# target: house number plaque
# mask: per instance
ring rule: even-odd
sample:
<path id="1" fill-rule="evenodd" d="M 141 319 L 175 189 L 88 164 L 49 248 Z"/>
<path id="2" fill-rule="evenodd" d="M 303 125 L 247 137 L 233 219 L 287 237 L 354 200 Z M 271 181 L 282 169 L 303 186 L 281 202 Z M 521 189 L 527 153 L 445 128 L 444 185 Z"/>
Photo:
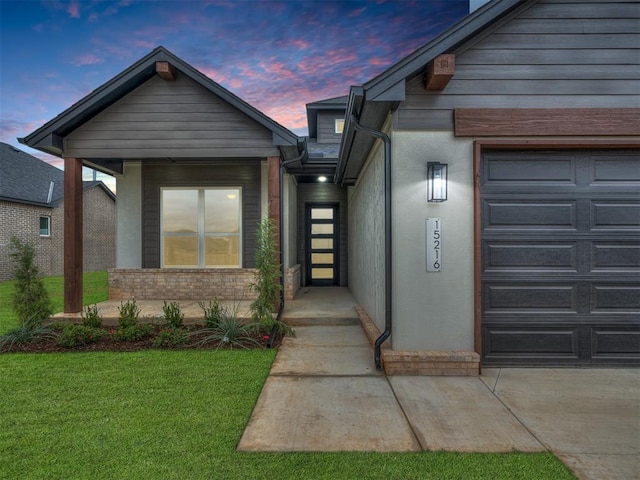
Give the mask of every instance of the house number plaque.
<path id="1" fill-rule="evenodd" d="M 441 252 L 442 240 L 441 229 L 442 227 L 440 218 L 426 218 L 426 252 L 427 272 L 440 272 L 442 265 L 442 256 Z"/>

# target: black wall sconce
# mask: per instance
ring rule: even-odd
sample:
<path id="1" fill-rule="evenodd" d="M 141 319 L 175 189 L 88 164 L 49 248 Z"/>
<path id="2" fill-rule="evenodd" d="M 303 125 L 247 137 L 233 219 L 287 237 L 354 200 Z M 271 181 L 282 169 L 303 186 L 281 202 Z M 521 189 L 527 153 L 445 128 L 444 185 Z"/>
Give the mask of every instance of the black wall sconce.
<path id="1" fill-rule="evenodd" d="M 443 163 L 435 162 L 427 162 L 427 202 L 443 202 L 447 200 L 448 181 L 447 177 L 448 173 L 448 165 Z"/>

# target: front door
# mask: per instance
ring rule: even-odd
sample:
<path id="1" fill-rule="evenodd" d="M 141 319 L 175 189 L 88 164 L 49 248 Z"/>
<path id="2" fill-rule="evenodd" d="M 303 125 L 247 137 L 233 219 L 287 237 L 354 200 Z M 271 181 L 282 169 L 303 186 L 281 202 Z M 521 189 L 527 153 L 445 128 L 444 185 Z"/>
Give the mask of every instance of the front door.
<path id="1" fill-rule="evenodd" d="M 339 210 L 337 204 L 307 204 L 306 209 L 306 284 L 317 286 L 338 285 L 339 281 Z"/>

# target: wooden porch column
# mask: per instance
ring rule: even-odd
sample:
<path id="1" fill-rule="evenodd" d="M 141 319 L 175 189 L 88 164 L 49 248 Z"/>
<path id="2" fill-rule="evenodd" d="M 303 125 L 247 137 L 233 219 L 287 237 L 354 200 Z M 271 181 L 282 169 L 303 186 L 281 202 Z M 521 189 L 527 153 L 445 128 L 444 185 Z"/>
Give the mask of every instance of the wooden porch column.
<path id="1" fill-rule="evenodd" d="M 82 160 L 77 158 L 64 158 L 64 285 L 64 313 L 73 313 L 82 311 L 83 283 L 83 194 L 82 171 Z"/>
<path id="2" fill-rule="evenodd" d="M 276 249 L 278 252 L 278 263 L 282 263 L 282 259 L 280 243 L 280 161 L 280 157 L 267 157 L 268 197 L 268 215 L 276 227 Z"/>

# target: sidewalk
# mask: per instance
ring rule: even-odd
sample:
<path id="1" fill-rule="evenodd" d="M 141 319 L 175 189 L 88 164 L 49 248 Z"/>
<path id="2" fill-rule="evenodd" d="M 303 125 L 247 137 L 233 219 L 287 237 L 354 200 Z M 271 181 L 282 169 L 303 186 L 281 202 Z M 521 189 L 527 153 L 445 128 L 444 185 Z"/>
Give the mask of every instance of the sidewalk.
<path id="1" fill-rule="evenodd" d="M 640 404 L 639 371 L 631 369 L 586 370 L 564 369 L 487 369 L 481 377 L 442 377 L 386 376 L 374 368 L 372 351 L 360 326 L 356 325 L 295 326 L 296 337 L 285 339 L 238 447 L 242 451 L 402 451 L 439 450 L 469 452 L 552 451 L 582 479 L 637 479 L 640 471 Z"/>

